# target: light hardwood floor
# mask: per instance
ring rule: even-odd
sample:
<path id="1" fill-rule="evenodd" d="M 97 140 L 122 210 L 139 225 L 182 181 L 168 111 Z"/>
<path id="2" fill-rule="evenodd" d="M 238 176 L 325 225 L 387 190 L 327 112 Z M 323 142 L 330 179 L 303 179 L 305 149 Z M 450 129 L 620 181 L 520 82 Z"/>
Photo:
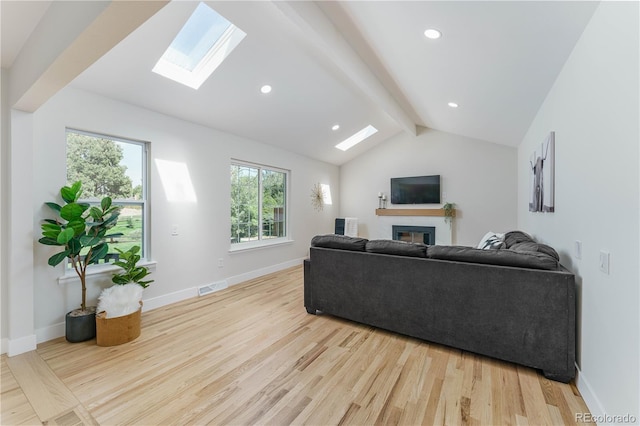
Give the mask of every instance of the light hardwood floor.
<path id="1" fill-rule="evenodd" d="M 575 424 L 576 414 L 589 412 L 574 385 L 549 381 L 531 369 L 379 330 L 326 315 L 308 315 L 303 307 L 302 270 L 299 266 L 243 283 L 225 290 L 143 313 L 141 337 L 130 343 L 108 348 L 95 346 L 95 341 L 71 344 L 62 338 L 39 345 L 37 351 L 10 358 L 2 356 L 1 424 L 127 425 L 214 424 L 222 425 L 295 424 L 322 425 L 424 424 L 471 425 L 516 425 Z"/>

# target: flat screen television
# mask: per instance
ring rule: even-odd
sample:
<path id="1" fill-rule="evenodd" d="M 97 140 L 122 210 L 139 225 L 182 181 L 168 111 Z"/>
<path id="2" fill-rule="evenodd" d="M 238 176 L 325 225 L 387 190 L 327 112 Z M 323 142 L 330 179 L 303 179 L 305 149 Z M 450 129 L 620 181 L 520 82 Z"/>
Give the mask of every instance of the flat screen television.
<path id="1" fill-rule="evenodd" d="M 391 178 L 391 204 L 439 204 L 441 191 L 440 182 L 440 175 L 433 175 L 431 176 L 401 177 L 397 178 Z"/>

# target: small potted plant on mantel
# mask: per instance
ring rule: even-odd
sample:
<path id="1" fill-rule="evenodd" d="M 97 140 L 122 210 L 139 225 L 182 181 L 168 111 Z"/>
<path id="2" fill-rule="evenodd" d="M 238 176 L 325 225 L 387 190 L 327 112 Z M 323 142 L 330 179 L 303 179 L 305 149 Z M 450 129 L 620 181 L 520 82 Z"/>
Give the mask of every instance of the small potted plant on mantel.
<path id="1" fill-rule="evenodd" d="M 444 217 L 445 223 L 448 223 L 451 228 L 455 217 L 456 212 L 455 211 L 455 207 L 456 207 L 455 203 L 448 202 L 443 205 Z"/>
<path id="2" fill-rule="evenodd" d="M 142 290 L 155 280 L 144 280 L 150 273 L 146 266 L 141 266 L 137 264 L 141 259 L 139 246 L 134 246 L 126 251 L 115 248 L 120 253 L 119 260 L 113 263 L 124 271 L 113 275 L 112 281 L 115 285 L 104 290 L 99 298 L 96 321 L 97 346 L 113 346 L 129 342 L 140 336 L 141 327 Z"/>
<path id="3" fill-rule="evenodd" d="M 72 343 L 85 341 L 94 338 L 96 334 L 96 307 L 86 307 L 86 277 L 87 267 L 92 264 L 96 264 L 108 254 L 109 250 L 107 239 L 115 237 L 122 234 L 107 234 L 108 230 L 116 225 L 120 212 L 120 207 L 112 205 L 111 197 L 103 197 L 99 207 L 77 202 L 82 192 L 82 182 L 78 181 L 69 186 L 61 187 L 60 194 L 63 201 L 63 205 L 53 202 L 44 203 L 58 215 L 55 219 L 45 219 L 41 227 L 43 236 L 37 241 L 45 245 L 62 247 L 62 251 L 51 256 L 48 260 L 48 264 L 53 267 L 59 265 L 63 260 L 68 259 L 80 280 L 82 293 L 80 308 L 67 313 L 65 319 L 65 335 L 67 340 Z"/>

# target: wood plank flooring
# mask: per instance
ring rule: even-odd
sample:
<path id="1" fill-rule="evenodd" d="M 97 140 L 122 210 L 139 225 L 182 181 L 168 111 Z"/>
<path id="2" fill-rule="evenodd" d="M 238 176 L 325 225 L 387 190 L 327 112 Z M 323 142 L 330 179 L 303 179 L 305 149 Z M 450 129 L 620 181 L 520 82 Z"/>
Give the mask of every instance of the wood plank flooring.
<path id="1" fill-rule="evenodd" d="M 589 412 L 574 385 L 550 381 L 532 369 L 425 342 L 326 315 L 308 315 L 303 307 L 302 266 L 275 273 L 205 296 L 146 312 L 142 316 L 142 335 L 135 341 L 115 347 L 97 347 L 94 341 L 71 344 L 60 338 L 38 346 L 37 351 L 11 358 L 2 357 L 1 425 L 57 424 L 76 425 L 290 425 L 420 425 L 524 425 L 575 424 L 576 413 Z"/>

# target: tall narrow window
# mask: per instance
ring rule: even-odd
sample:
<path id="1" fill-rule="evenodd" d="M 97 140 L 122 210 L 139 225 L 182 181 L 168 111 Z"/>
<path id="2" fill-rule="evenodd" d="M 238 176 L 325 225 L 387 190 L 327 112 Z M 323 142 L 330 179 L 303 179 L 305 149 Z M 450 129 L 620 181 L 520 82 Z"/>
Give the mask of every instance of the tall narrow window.
<path id="1" fill-rule="evenodd" d="M 287 191 L 288 171 L 259 165 L 235 163 L 231 165 L 230 171 L 231 181 L 231 243 L 236 244 L 281 239 L 287 238 Z"/>
<path id="2" fill-rule="evenodd" d="M 110 232 L 123 234 L 109 241 L 109 254 L 105 259 L 106 263 L 118 257 L 115 248 L 125 251 L 134 245 L 141 246 L 142 258 L 148 258 L 148 245 L 146 228 L 147 220 L 147 143 L 75 130 L 67 129 L 67 186 L 78 180 L 82 181 L 82 192 L 80 201 L 97 205 L 104 196 L 111 197 L 114 205 L 123 206 L 117 225 Z"/>

